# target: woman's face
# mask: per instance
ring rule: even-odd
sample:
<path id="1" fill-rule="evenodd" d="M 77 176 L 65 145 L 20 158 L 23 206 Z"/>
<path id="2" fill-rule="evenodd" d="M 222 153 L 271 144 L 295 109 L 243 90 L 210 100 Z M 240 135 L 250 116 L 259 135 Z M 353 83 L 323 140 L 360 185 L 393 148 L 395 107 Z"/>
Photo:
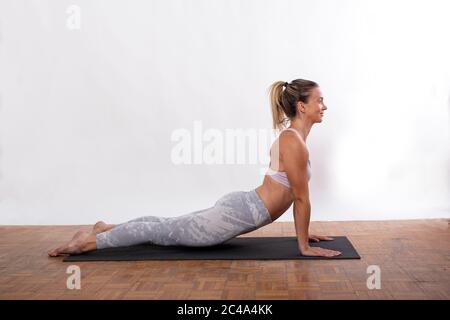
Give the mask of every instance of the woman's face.
<path id="1" fill-rule="evenodd" d="M 315 87 L 317 88 L 312 89 L 307 104 L 302 103 L 300 107 L 302 111 L 304 108 L 304 114 L 314 122 L 322 122 L 322 119 L 324 115 L 324 110 L 328 109 L 327 108 L 324 103 L 322 93 L 319 87 Z"/>

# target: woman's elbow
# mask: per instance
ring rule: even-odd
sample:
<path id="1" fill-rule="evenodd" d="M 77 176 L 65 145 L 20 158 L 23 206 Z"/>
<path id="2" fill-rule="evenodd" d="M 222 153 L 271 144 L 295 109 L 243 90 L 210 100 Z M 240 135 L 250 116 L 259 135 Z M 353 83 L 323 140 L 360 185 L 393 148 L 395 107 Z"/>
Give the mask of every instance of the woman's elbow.
<path id="1" fill-rule="evenodd" d="M 294 196 L 294 204 L 302 205 L 305 204 L 310 204 L 310 202 L 309 197 L 305 196 L 299 197 L 300 196 L 296 196 L 295 198 Z"/>

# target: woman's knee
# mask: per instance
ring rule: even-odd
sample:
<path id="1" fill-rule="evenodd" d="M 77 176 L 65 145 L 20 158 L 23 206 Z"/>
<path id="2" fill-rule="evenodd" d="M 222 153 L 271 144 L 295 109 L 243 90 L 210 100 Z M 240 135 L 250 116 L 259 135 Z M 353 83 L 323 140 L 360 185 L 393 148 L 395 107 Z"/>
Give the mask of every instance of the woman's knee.
<path id="1" fill-rule="evenodd" d="M 192 247 L 209 247 L 218 245 L 228 240 L 228 239 L 219 238 L 211 239 L 201 239 L 189 238 L 185 238 L 183 239 L 179 239 L 177 242 L 178 245 Z"/>

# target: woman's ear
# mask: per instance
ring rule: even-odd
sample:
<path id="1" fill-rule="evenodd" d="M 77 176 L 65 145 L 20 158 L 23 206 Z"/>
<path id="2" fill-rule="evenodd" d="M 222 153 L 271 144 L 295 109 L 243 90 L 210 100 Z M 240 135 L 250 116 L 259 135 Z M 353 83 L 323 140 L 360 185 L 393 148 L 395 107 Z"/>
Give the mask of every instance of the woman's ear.
<path id="1" fill-rule="evenodd" d="M 302 101 L 298 101 L 297 104 L 297 110 L 300 112 L 305 112 L 305 107 Z"/>

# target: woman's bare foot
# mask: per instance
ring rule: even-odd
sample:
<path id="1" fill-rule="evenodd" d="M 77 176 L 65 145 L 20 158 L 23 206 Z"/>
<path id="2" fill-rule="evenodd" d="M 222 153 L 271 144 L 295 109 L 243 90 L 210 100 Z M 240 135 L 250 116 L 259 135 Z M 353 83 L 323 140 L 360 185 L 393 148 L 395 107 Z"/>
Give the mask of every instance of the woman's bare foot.
<path id="1" fill-rule="evenodd" d="M 113 224 L 107 224 L 102 221 L 98 221 L 93 227 L 91 232 L 80 231 L 75 234 L 72 239 L 59 247 L 47 253 L 50 257 L 55 257 L 62 254 L 77 254 L 97 249 L 96 248 L 96 235 L 103 232 L 107 231 L 117 226 Z"/>
<path id="2" fill-rule="evenodd" d="M 109 230 L 115 227 L 115 225 L 113 224 L 107 224 L 103 221 L 98 221 L 93 227 L 91 234 L 95 235 Z"/>
<path id="3" fill-rule="evenodd" d="M 87 251 L 92 250 L 90 244 L 93 240 L 95 243 L 95 239 L 92 239 L 93 235 L 91 233 L 83 231 L 78 231 L 73 237 L 72 239 L 61 246 L 52 250 L 47 254 L 51 257 L 55 257 L 62 254 L 79 254 Z"/>

